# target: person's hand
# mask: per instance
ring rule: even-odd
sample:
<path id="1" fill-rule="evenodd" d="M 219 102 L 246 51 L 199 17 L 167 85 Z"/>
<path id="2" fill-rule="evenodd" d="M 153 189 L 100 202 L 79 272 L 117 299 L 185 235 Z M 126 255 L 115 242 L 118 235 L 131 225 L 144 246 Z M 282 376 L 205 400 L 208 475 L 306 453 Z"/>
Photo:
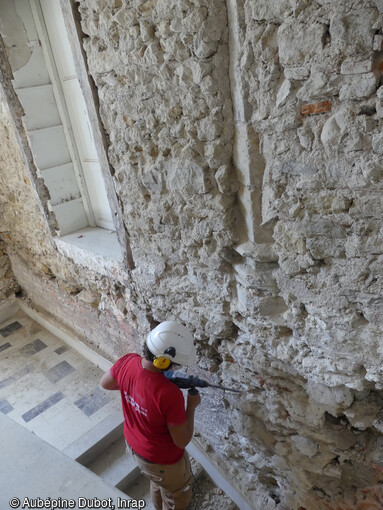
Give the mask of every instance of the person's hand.
<path id="1" fill-rule="evenodd" d="M 187 400 L 187 406 L 194 409 L 200 404 L 201 400 L 200 394 L 198 391 L 196 394 L 192 394 L 188 393 Z"/>

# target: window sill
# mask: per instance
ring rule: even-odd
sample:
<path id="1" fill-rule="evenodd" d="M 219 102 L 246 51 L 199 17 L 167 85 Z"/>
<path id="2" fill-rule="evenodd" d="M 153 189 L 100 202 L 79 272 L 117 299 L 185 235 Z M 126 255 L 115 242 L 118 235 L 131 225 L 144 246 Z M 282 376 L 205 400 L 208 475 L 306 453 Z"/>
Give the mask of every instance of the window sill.
<path id="1" fill-rule="evenodd" d="M 112 270 L 117 267 L 122 270 L 123 258 L 122 251 L 115 232 L 97 227 L 87 227 L 54 239 L 58 250 L 61 254 L 72 259 L 75 263 L 98 272 Z"/>

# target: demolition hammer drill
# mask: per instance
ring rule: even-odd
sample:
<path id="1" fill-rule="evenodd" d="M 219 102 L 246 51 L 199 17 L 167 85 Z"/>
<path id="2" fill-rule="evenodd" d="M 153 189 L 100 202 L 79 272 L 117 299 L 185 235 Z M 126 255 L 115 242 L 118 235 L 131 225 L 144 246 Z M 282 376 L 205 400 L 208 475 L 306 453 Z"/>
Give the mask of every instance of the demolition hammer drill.
<path id="1" fill-rule="evenodd" d="M 225 387 L 212 384 L 195 376 L 189 375 L 177 375 L 177 373 L 173 371 L 165 371 L 164 374 L 168 379 L 182 389 L 189 389 L 188 394 L 194 395 L 198 393 L 197 387 L 213 387 L 227 391 L 242 393 L 240 390 Z"/>

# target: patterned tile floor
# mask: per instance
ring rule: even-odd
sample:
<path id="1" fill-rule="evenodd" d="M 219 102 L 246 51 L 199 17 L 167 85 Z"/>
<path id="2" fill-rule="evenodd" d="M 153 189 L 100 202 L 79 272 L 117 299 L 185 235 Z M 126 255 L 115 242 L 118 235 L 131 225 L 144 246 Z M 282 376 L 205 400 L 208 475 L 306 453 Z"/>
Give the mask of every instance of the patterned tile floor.
<path id="1" fill-rule="evenodd" d="M 101 370 L 26 315 L 20 311 L 11 318 L 0 324 L 0 411 L 61 451 L 116 410 L 120 409 L 119 395 L 113 392 L 107 393 L 99 388 L 99 380 L 102 374 Z"/>

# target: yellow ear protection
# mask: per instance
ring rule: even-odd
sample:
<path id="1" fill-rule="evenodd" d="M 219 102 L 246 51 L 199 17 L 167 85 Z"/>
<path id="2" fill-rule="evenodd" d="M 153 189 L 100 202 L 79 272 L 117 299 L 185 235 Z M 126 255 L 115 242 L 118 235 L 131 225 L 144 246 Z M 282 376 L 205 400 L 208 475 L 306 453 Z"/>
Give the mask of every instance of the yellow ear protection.
<path id="1" fill-rule="evenodd" d="M 169 357 L 165 356 L 159 356 L 154 358 L 153 363 L 155 367 L 162 370 L 166 370 L 170 365 L 172 361 Z M 169 347 L 164 351 L 164 355 L 167 355 L 173 357 L 176 355 L 176 351 L 174 347 Z"/>

